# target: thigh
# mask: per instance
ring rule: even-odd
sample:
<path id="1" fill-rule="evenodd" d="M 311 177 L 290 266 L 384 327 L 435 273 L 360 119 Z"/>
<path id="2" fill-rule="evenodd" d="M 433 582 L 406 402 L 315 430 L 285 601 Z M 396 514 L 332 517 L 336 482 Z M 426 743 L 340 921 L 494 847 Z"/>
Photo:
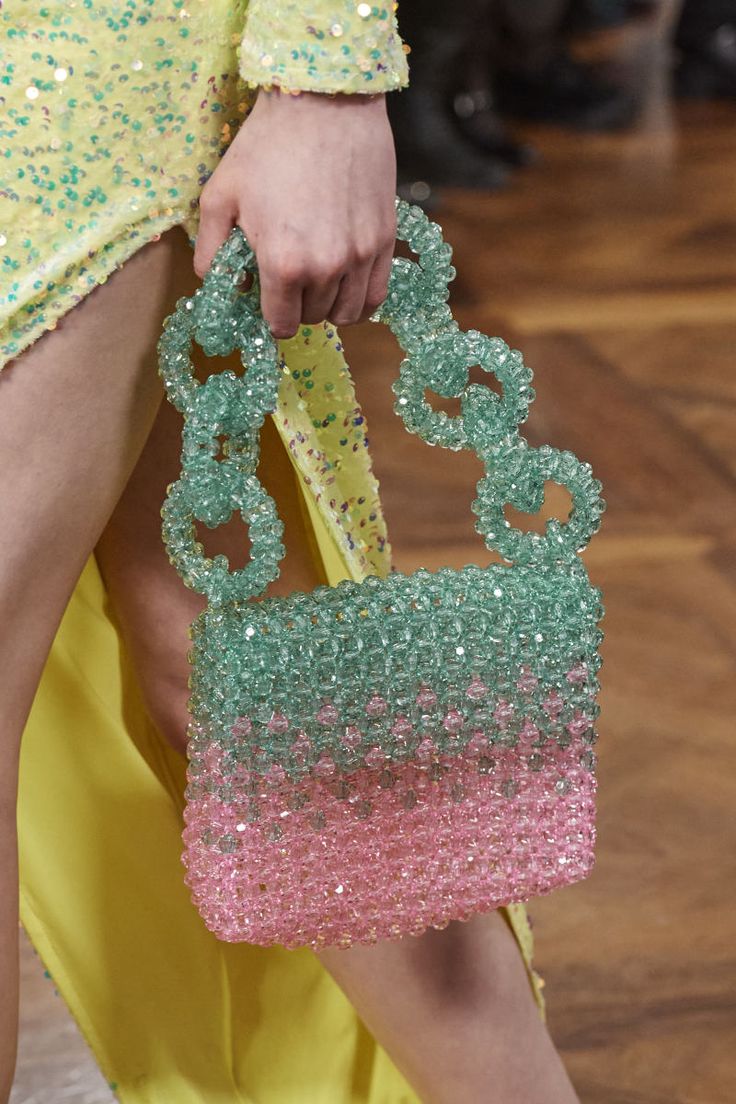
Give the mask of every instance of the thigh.
<path id="1" fill-rule="evenodd" d="M 12 1079 L 17 1018 L 17 888 L 16 803 L 20 739 L 52 640 L 72 589 L 132 470 L 160 405 L 162 391 L 156 370 L 155 348 L 164 315 L 195 280 L 187 235 L 177 227 L 143 248 L 68 313 L 56 328 L 47 332 L 0 372 L 0 701 L 0 1046 L 0 1100 L 6 1099 Z"/>
<path id="2" fill-rule="evenodd" d="M 0 688 L 3 704 L 0 777 L 6 778 L 17 756 L 17 743 L 53 636 L 78 575 L 115 505 L 144 444 L 163 394 L 156 370 L 155 348 L 164 316 L 195 281 L 190 245 L 178 226 L 157 241 L 146 245 L 108 279 L 0 373 L 0 618 Z"/>

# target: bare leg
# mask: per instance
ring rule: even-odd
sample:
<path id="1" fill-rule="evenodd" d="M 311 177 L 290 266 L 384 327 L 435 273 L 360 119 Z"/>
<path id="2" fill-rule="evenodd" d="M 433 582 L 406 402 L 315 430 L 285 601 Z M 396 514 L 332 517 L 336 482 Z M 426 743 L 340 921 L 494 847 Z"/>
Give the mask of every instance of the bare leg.
<path id="1" fill-rule="evenodd" d="M 374 946 L 324 950 L 318 955 L 341 986 L 370 1030 L 379 1040 L 426 1104 L 578 1104 L 578 1099 L 536 1006 L 516 941 L 499 912 L 474 917 L 468 923 L 452 923 L 445 929 Z"/>
<path id="2" fill-rule="evenodd" d="M 47 332 L 0 374 L 0 624 L 0 699 L 4 705 L 0 714 L 0 1102 L 6 1101 L 13 1075 L 17 1021 L 17 851 L 15 813 L 20 739 L 48 651 L 73 587 L 131 473 L 155 417 L 162 393 L 156 370 L 155 346 L 164 316 L 195 281 L 186 234 L 178 227 L 143 248 L 67 315 L 55 331 Z"/>
<path id="3" fill-rule="evenodd" d="M 516 941 L 500 914 L 494 913 L 420 937 L 348 950 L 325 950 L 319 955 L 375 1035 L 428 1104 L 575 1104 L 577 1099 L 537 1009 Z M 180 424 L 177 415 L 164 405 L 133 476 L 97 547 L 97 557 L 152 717 L 167 740 L 182 751 L 186 725 L 187 627 L 202 605 L 200 597 L 185 589 L 167 561 L 161 540 L 159 511 L 166 484 L 177 474 Z M 312 588 L 318 581 L 300 514 L 292 468 L 269 420 L 262 438 L 261 477 L 276 500 L 285 526 L 286 557 L 281 576 L 268 593 Z M 243 529 L 218 534 L 218 544 L 207 548 L 243 561 Z"/>

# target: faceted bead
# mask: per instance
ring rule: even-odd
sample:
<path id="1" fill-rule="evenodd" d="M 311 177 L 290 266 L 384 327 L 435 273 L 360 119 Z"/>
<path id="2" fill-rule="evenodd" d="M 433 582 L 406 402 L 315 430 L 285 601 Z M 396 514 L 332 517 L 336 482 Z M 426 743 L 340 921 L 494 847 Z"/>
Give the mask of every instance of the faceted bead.
<path id="1" fill-rule="evenodd" d="M 437 704 L 437 696 L 433 690 L 427 686 L 422 686 L 422 687 L 416 697 L 416 703 L 423 709 L 430 709 Z"/>
<path id="2" fill-rule="evenodd" d="M 488 750 L 488 739 L 481 730 L 474 732 L 467 746 L 467 755 L 474 757 L 479 756 Z"/>
<path id="3" fill-rule="evenodd" d="M 420 742 L 416 749 L 416 758 L 421 762 L 427 762 L 432 759 L 436 751 L 435 743 L 427 737 Z"/>
<path id="4" fill-rule="evenodd" d="M 348 725 L 342 737 L 341 741 L 344 746 L 353 749 L 358 747 L 362 741 L 362 733 L 355 725 Z"/>
<path id="5" fill-rule="evenodd" d="M 377 768 L 382 766 L 386 760 L 386 755 L 379 746 L 373 746 L 366 754 L 364 758 L 367 765 L 372 768 Z"/>
<path id="6" fill-rule="evenodd" d="M 390 731 L 392 735 L 401 739 L 408 737 L 413 732 L 413 727 L 410 720 L 405 715 L 399 715 L 392 725 Z"/>
<path id="7" fill-rule="evenodd" d="M 333 759 L 327 753 L 323 753 L 317 762 L 314 767 L 314 771 L 321 779 L 327 779 L 335 775 L 336 769 L 336 765 Z"/>
<path id="8" fill-rule="evenodd" d="M 591 726 L 591 720 L 580 712 L 576 711 L 571 721 L 565 725 L 567 732 L 574 738 L 579 737 L 586 733 Z"/>
<path id="9" fill-rule="evenodd" d="M 385 698 L 377 694 L 373 694 L 368 701 L 365 707 L 365 712 L 371 717 L 378 717 L 383 716 L 386 712 L 388 707 Z"/>
<path id="10" fill-rule="evenodd" d="M 527 744 L 532 743 L 538 739 L 540 735 L 540 729 L 528 718 L 524 718 L 524 722 L 519 732 L 519 738 L 522 742 Z"/>
<path id="11" fill-rule="evenodd" d="M 521 667 L 520 675 L 515 684 L 518 690 L 524 693 L 531 693 L 535 690 L 539 683 L 539 679 L 533 674 L 528 666 Z"/>
<path id="12" fill-rule="evenodd" d="M 322 810 L 317 810 L 311 814 L 308 819 L 311 827 L 316 830 L 322 830 L 327 824 L 326 818 Z"/>
<path id="13" fill-rule="evenodd" d="M 326 726 L 330 726 L 336 724 L 339 719 L 339 714 L 337 709 L 330 703 L 324 703 L 316 714 L 316 718 L 319 723 Z"/>
<path id="14" fill-rule="evenodd" d="M 275 734 L 287 732 L 289 726 L 289 721 L 285 714 L 275 711 L 267 724 L 268 730 Z"/>
<path id="15" fill-rule="evenodd" d="M 477 675 L 475 675 L 465 692 L 467 697 L 473 700 L 481 700 L 486 697 L 489 692 L 489 688 L 483 683 Z"/>
<path id="16" fill-rule="evenodd" d="M 499 726 L 503 727 L 507 725 L 514 716 L 515 710 L 513 703 L 504 700 L 500 700 L 494 709 L 493 716 Z"/>
<path id="17" fill-rule="evenodd" d="M 545 698 L 542 703 L 543 709 L 552 720 L 556 719 L 562 711 L 564 707 L 564 703 L 557 690 L 552 690 Z"/>
<path id="18" fill-rule="evenodd" d="M 460 731 L 464 724 L 464 716 L 458 709 L 452 708 L 445 715 L 442 722 L 443 727 L 450 733 L 454 734 Z"/>
<path id="19" fill-rule="evenodd" d="M 291 751 L 296 757 L 303 758 L 307 756 L 311 749 L 311 742 L 304 731 L 300 730 L 291 746 Z"/>
<path id="20" fill-rule="evenodd" d="M 565 677 L 572 684 L 579 684 L 583 683 L 587 680 L 588 674 L 587 665 L 582 662 L 577 662 L 568 670 Z"/>
<path id="21" fill-rule="evenodd" d="M 218 842 L 218 847 L 221 852 L 226 854 L 234 852 L 239 847 L 239 842 L 236 837 L 229 834 L 226 834 L 221 837 Z"/>
<path id="22" fill-rule="evenodd" d="M 218 745 L 210 745 L 205 752 L 203 758 L 206 769 L 211 772 L 215 772 L 219 771 L 222 761 L 222 748 Z"/>

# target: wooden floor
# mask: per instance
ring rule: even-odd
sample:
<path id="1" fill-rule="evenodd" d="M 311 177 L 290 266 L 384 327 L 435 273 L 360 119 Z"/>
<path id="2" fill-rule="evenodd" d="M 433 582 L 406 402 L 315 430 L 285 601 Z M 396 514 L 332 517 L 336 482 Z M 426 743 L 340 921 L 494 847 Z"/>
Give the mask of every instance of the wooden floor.
<path id="1" fill-rule="evenodd" d="M 522 350 L 535 372 L 537 400 L 528 424 L 530 439 L 572 449 L 591 463 L 603 482 L 609 510 L 585 560 L 606 604 L 600 755 L 599 841 L 597 866 L 589 881 L 533 904 L 539 968 L 547 980 L 550 1022 L 584 1104 L 728 1104 L 736 1100 L 736 438 L 736 106 L 687 106 L 666 123 L 661 112 L 648 136 L 587 141 L 560 135 L 536 135 L 545 163 L 525 174 L 509 195 L 450 197 L 437 216 L 454 246 L 458 273 L 453 301 L 462 324 L 500 335 Z M 388 340 L 377 328 L 368 341 L 351 332 L 347 338 L 367 416 L 398 567 L 482 562 L 483 548 L 473 534 L 469 505 L 480 470 L 475 458 L 431 450 L 392 423 Z"/>
<path id="2" fill-rule="evenodd" d="M 736 105 L 690 105 L 670 111 L 655 89 L 642 126 L 631 135 L 584 139 L 551 131 L 532 135 L 544 157 L 505 194 L 450 194 L 436 215 L 454 246 L 458 271 L 452 299 L 462 324 L 503 336 L 522 351 L 534 371 L 538 398 L 528 424 L 530 439 L 578 451 L 603 481 L 609 509 L 587 558 L 593 580 L 604 589 L 606 607 L 601 730 L 598 861 L 589 881 L 532 904 L 538 967 L 546 978 L 550 1023 L 584 1104 L 729 1104 L 736 1099 L 736 591 Z M 434 451 L 403 432 L 391 409 L 390 383 L 398 360 L 391 339 L 380 327 L 367 326 L 344 335 L 367 416 L 397 564 L 400 569 L 488 561 L 468 509 L 480 471 L 473 457 Z M 100 1104 L 111 1097 L 76 1052 L 36 962 L 27 951 L 23 1056 L 14 1104 Z M 47 1068 L 33 1075 L 30 1048 L 47 1031 Z"/>

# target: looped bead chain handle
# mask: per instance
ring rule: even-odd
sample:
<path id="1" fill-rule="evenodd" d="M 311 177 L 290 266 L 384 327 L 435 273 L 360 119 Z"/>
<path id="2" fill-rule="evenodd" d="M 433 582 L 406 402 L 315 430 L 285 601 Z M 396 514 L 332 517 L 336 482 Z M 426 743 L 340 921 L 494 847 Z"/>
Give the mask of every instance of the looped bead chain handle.
<path id="1" fill-rule="evenodd" d="M 549 446 L 532 448 L 517 432 L 533 399 L 532 376 L 518 351 L 477 331 L 460 331 L 447 303 L 452 278 L 451 247 L 443 241 L 441 229 L 419 209 L 397 199 L 398 240 L 406 242 L 418 259 L 394 258 L 387 297 L 372 319 L 389 325 L 406 355 L 392 389 L 397 396 L 394 407 L 408 430 L 429 443 L 455 450 L 472 449 L 486 466 L 472 507 L 477 516 L 476 528 L 489 547 L 511 563 L 548 567 L 572 563 L 599 526 L 604 504 L 589 464 Z M 170 400 L 185 417 L 181 477 L 170 486 L 162 511 L 164 539 L 169 557 L 187 585 L 207 596 L 213 605 L 256 597 L 277 577 L 283 554 L 283 527 L 273 502 L 256 476 L 260 429 L 266 415 L 276 409 L 282 368 L 277 345 L 260 312 L 256 257 L 238 226 L 220 248 L 195 295 L 181 299 L 166 320 L 158 343 L 159 367 Z M 226 556 L 207 557 L 196 535 L 196 521 L 213 528 L 226 522 L 238 510 L 249 529 L 252 556 L 243 568 L 231 572 Z M 544 535 L 514 528 L 503 515 L 506 504 L 531 513 L 541 508 L 546 479 L 568 488 L 573 503 L 566 522 L 549 519 Z M 226 370 L 200 383 L 195 379 L 190 350 L 194 339 L 208 356 L 228 355 L 238 348 L 245 375 Z M 461 413 L 455 417 L 433 409 L 425 398 L 427 388 L 445 397 L 460 397 Z M 469 369 L 477 364 L 501 384 L 501 398 L 491 388 L 469 382 Z M 256 277 L 250 290 L 240 288 L 248 272 Z"/>

